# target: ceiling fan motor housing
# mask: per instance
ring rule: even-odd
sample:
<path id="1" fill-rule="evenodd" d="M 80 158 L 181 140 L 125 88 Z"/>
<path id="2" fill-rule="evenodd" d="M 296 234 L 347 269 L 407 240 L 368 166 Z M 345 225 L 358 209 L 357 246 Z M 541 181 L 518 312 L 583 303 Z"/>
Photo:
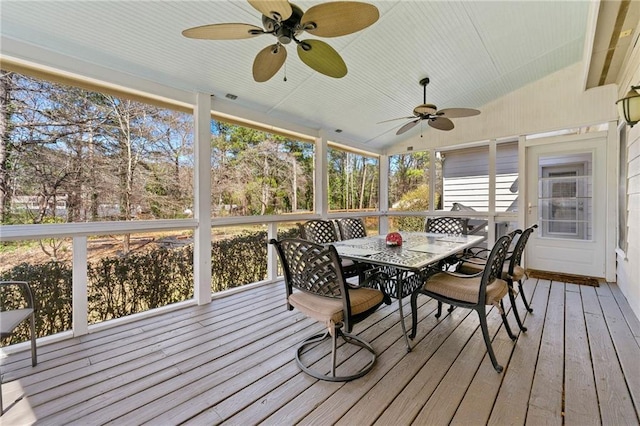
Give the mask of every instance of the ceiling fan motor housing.
<path id="1" fill-rule="evenodd" d="M 266 32 L 274 34 L 281 44 L 287 44 L 296 39 L 294 38 L 302 32 L 300 24 L 301 19 L 304 12 L 297 6 L 291 3 L 292 12 L 291 16 L 285 21 L 280 21 L 264 15 L 262 17 L 262 22 Z"/>
<path id="2" fill-rule="evenodd" d="M 433 104 L 421 104 L 414 108 L 413 112 L 415 116 L 431 115 L 436 113 L 437 109 L 437 107 Z"/>

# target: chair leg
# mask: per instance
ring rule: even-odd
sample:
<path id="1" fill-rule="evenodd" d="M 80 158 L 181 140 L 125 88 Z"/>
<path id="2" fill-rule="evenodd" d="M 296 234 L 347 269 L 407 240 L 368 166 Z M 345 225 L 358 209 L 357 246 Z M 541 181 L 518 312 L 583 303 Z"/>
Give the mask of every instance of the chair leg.
<path id="1" fill-rule="evenodd" d="M 336 364 L 336 360 L 337 338 L 337 333 L 338 335 L 337 329 L 334 329 L 334 332 L 331 337 L 332 350 L 331 355 L 331 377 L 335 377 Z"/>
<path id="2" fill-rule="evenodd" d="M 482 331 L 485 343 L 490 359 L 495 370 L 499 373 L 503 372 L 503 367 L 497 363 L 497 360 L 493 351 L 488 329 L 486 317 L 486 311 L 482 305 L 477 310 L 479 316 L 480 324 Z"/>
<path id="3" fill-rule="evenodd" d="M 526 310 L 531 313 L 533 312 L 533 310 L 530 306 L 526 298 L 525 294 L 523 290 L 522 280 L 520 280 L 518 281 L 519 291 L 525 306 Z"/>
<path id="4" fill-rule="evenodd" d="M 516 340 L 516 336 L 513 333 L 511 329 L 507 319 L 506 314 L 502 300 L 500 300 L 501 315 L 502 319 L 505 329 L 511 340 Z"/>
<path id="5" fill-rule="evenodd" d="M 437 313 L 435 315 L 436 318 L 440 318 L 440 317 L 442 313 L 442 302 L 440 301 L 438 301 Z"/>
<path id="6" fill-rule="evenodd" d="M 417 331 L 417 298 L 419 294 L 419 291 L 416 291 L 412 293 L 410 301 L 411 303 L 412 326 L 411 332 L 409 336 L 411 339 L 415 338 Z"/>
<path id="7" fill-rule="evenodd" d="M 447 311 L 450 313 L 455 309 L 455 306 L 451 305 L 450 305 Z"/>
<path id="8" fill-rule="evenodd" d="M 527 328 L 523 326 L 518 310 L 517 310 L 515 298 L 513 284 L 508 282 L 509 284 L 509 289 L 508 291 L 509 297 L 516 321 L 521 331 L 526 332 Z"/>
<path id="9" fill-rule="evenodd" d="M 31 314 L 30 322 L 31 344 L 32 361 L 32 365 L 34 368 L 37 364 L 37 355 L 36 340 L 35 317 L 35 313 Z"/>

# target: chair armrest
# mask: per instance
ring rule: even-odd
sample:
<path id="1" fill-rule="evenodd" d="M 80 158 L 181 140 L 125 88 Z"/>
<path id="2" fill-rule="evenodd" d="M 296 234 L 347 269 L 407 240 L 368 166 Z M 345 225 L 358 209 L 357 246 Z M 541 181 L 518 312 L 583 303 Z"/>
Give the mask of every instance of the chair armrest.
<path id="1" fill-rule="evenodd" d="M 466 274 L 457 272 L 449 271 L 442 271 L 442 273 L 447 274 L 451 276 L 462 278 L 476 278 L 481 276 L 484 272 L 483 270 L 473 274 Z"/>
<path id="2" fill-rule="evenodd" d="M 482 247 L 476 247 L 471 247 L 464 250 L 465 253 L 469 255 L 469 257 L 481 257 L 485 256 L 484 258 L 488 257 L 490 250 L 486 248 Z"/>
<path id="3" fill-rule="evenodd" d="M 466 263 L 482 266 L 486 265 L 486 259 L 478 258 L 461 258 L 460 261 L 462 264 Z"/>

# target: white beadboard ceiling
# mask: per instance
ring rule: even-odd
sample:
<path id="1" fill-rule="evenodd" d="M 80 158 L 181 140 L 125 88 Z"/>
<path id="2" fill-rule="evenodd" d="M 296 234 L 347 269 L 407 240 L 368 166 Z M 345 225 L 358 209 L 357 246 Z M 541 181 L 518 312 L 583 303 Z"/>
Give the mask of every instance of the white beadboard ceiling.
<path id="1" fill-rule="evenodd" d="M 427 87 L 427 102 L 436 104 L 438 108 L 463 107 L 482 109 L 483 105 L 542 77 L 582 60 L 588 21 L 589 1 L 371 1 L 380 11 L 380 21 L 363 31 L 342 37 L 322 39 L 338 51 L 348 66 L 348 75 L 341 79 L 330 78 L 313 71 L 300 61 L 293 45 L 287 46 L 286 83 L 283 69 L 267 83 L 254 83 L 251 70 L 254 57 L 264 47 L 275 42 L 270 34 L 246 40 L 210 41 L 187 39 L 180 34 L 183 29 L 211 23 L 240 22 L 261 26 L 260 14 L 244 0 L 156 1 L 131 0 L 125 1 L 1 0 L 1 36 L 186 91 L 199 91 L 223 98 L 228 93 L 238 95 L 235 104 L 274 119 L 324 131 L 328 136 L 356 142 L 380 151 L 400 141 L 395 132 L 405 120 L 376 124 L 392 118 L 410 116 L 414 107 L 422 102 L 422 88 L 418 83 L 423 77 L 430 76 L 431 82 Z M 322 1 L 301 1 L 295 3 L 304 10 Z M 476 117 L 453 119 L 457 127 Z M 404 136 L 420 131 L 418 125 Z M 343 129 L 338 138 L 334 129 Z M 302 39 L 315 37 L 304 33 Z"/>

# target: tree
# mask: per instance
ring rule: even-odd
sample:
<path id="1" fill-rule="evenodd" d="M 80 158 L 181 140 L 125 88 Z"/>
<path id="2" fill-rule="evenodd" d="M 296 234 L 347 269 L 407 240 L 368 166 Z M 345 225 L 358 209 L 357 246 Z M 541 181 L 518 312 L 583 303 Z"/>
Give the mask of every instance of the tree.
<path id="1" fill-rule="evenodd" d="M 10 136 L 12 129 L 11 119 L 13 114 L 12 101 L 12 93 L 15 87 L 14 74 L 0 69 L 0 223 L 5 223 L 7 222 L 11 191 L 9 173 L 10 168 L 11 144 L 11 138 Z"/>
<path id="2" fill-rule="evenodd" d="M 308 143 L 301 142 L 253 129 L 220 123 L 215 123 L 214 128 L 215 135 L 212 141 L 212 199 L 215 213 L 220 214 L 227 210 L 231 213 L 246 215 L 278 214 L 297 210 L 302 202 L 303 208 L 310 209 L 313 204 L 313 155 Z M 304 194 L 300 201 L 299 193 Z"/>

